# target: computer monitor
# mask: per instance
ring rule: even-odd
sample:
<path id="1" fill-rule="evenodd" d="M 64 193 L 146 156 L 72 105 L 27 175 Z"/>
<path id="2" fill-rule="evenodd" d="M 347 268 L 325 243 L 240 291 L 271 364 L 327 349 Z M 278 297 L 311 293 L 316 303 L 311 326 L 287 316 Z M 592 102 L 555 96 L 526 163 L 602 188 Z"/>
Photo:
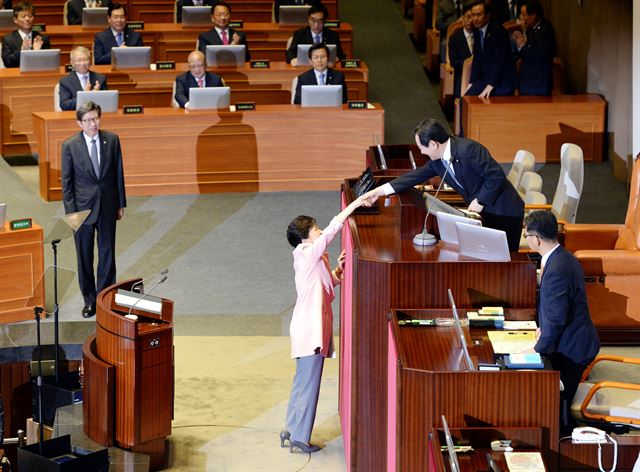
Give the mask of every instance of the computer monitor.
<path id="1" fill-rule="evenodd" d="M 302 25 L 307 23 L 308 13 L 310 6 L 308 5 L 281 5 L 279 8 L 279 23 L 285 25 Z"/>
<path id="2" fill-rule="evenodd" d="M 13 20 L 13 12 L 12 8 L 7 10 L 0 10 L 0 30 L 12 30 L 16 28 L 16 26 Z"/>
<path id="3" fill-rule="evenodd" d="M 301 85 L 301 107 L 342 107 L 342 85 Z"/>
<path id="4" fill-rule="evenodd" d="M 229 108 L 230 104 L 230 87 L 194 87 L 189 89 L 189 110 L 204 109 L 220 109 Z"/>
<path id="5" fill-rule="evenodd" d="M 296 66 L 306 65 L 310 65 L 311 61 L 309 57 L 309 50 L 312 45 L 310 44 L 299 44 L 297 51 L 297 62 Z M 331 66 L 336 63 L 337 57 L 337 46 L 334 44 L 327 44 L 329 51 L 329 65 Z"/>
<path id="6" fill-rule="evenodd" d="M 183 6 L 182 9 L 182 26 L 200 26 L 209 25 L 212 23 L 211 16 L 211 6 Z"/>
<path id="7" fill-rule="evenodd" d="M 455 225 L 457 222 L 474 225 L 475 226 L 481 226 L 482 224 L 480 220 L 452 215 L 445 212 L 436 212 L 437 223 L 441 241 L 451 244 L 458 244 L 457 230 Z"/>
<path id="8" fill-rule="evenodd" d="M 84 7 L 82 10 L 82 28 L 101 27 L 105 27 L 108 23 L 108 7 L 102 7 L 90 8 Z"/>
<path id="9" fill-rule="evenodd" d="M 459 243 L 459 251 L 461 255 L 475 258 L 487 261 L 500 262 L 507 262 L 511 260 L 505 231 L 482 227 L 474 226 L 457 222 L 456 227 Z"/>
<path id="10" fill-rule="evenodd" d="M 442 415 L 441 418 L 443 426 L 445 438 L 446 445 L 449 458 L 449 461 L 451 472 L 460 472 L 460 466 L 457 458 L 457 454 L 455 450 L 455 445 L 451 434 L 449 429 L 448 424 L 444 415 Z"/>
<path id="11" fill-rule="evenodd" d="M 145 69 L 149 69 L 151 60 L 151 46 L 128 46 L 126 47 L 115 47 L 111 49 L 111 63 L 112 69 L 130 69 L 134 68 Z"/>
<path id="12" fill-rule="evenodd" d="M 468 368 L 467 370 L 473 371 L 475 370 L 475 366 L 469 354 L 465 336 L 462 327 L 455 303 L 452 293 L 451 289 L 449 287 L 448 292 L 448 296 L 450 304 L 452 308 L 452 313 L 454 321 L 456 332 L 461 344 L 462 351 Z"/>
<path id="13" fill-rule="evenodd" d="M 60 66 L 60 49 L 46 49 L 44 50 L 22 50 L 20 53 L 20 71 L 23 72 L 50 71 L 58 71 Z"/>
<path id="14" fill-rule="evenodd" d="M 98 91 L 78 91 L 76 99 L 76 109 L 79 109 L 83 105 L 91 101 L 97 104 L 101 107 L 102 112 L 114 112 L 118 110 L 118 104 L 119 94 L 118 90 L 100 90 Z"/>
<path id="15" fill-rule="evenodd" d="M 206 64 L 210 67 L 242 67 L 244 64 L 246 56 L 246 45 L 206 45 Z"/>
<path id="16" fill-rule="evenodd" d="M 456 208 L 440 200 L 434 196 L 427 192 L 425 192 L 424 195 L 426 208 L 430 213 L 439 212 L 447 213 L 453 215 L 463 217 L 466 215 L 463 212 Z"/>

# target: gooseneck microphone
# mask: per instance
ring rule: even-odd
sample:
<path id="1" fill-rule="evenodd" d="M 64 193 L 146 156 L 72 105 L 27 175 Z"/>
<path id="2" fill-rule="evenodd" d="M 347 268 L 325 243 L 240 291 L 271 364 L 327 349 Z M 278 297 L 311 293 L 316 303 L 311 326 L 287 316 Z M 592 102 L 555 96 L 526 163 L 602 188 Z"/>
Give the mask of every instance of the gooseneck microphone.
<path id="1" fill-rule="evenodd" d="M 168 276 L 164 275 L 159 281 L 154 284 L 151 288 L 134 302 L 130 308 L 128 313 L 127 316 L 130 315 L 134 307 L 146 297 L 159 285 L 163 283 L 167 280 Z"/>
<path id="2" fill-rule="evenodd" d="M 437 201 L 437 197 L 441 188 L 445 182 L 445 178 L 450 167 L 445 165 L 445 171 L 441 179 L 441 181 L 432 200 L 430 205 L 428 205 L 422 232 L 417 234 L 413 239 L 413 244 L 417 246 L 431 246 L 436 244 L 437 240 L 435 236 L 431 234 L 427 231 L 427 220 L 432 210 L 433 202 Z"/>
<path id="3" fill-rule="evenodd" d="M 165 269 L 151 276 L 145 278 L 137 282 L 132 285 L 131 290 L 133 292 L 135 288 L 139 286 L 144 284 L 144 282 L 151 280 L 157 277 L 166 275 L 169 271 L 169 268 L 165 268 Z"/>

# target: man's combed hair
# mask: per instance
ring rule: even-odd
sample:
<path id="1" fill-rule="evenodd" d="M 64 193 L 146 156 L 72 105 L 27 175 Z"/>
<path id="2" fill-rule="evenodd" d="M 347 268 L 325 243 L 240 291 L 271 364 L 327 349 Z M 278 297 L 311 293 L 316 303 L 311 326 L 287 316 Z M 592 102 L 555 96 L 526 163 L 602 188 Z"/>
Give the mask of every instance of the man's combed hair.
<path id="1" fill-rule="evenodd" d="M 414 130 L 414 134 L 418 136 L 422 145 L 427 146 L 431 140 L 435 141 L 441 144 L 445 143 L 450 137 L 450 136 L 444 128 L 441 123 L 434 119 L 424 119 Z"/>
<path id="2" fill-rule="evenodd" d="M 307 239 L 310 231 L 316 224 L 316 220 L 312 217 L 304 215 L 300 215 L 292 220 L 287 229 L 287 239 L 291 246 L 295 248 L 301 243 L 303 239 Z"/>
<path id="3" fill-rule="evenodd" d="M 85 114 L 91 111 L 96 111 L 99 118 L 101 115 L 101 106 L 91 101 L 90 101 L 80 106 L 76 111 L 76 117 L 78 121 L 82 121 Z"/>
<path id="4" fill-rule="evenodd" d="M 537 234 L 541 239 L 549 241 L 557 241 L 558 225 L 557 220 L 554 214 L 547 210 L 541 210 L 530 213 L 525 219 L 525 227 L 527 232 L 530 233 Z"/>

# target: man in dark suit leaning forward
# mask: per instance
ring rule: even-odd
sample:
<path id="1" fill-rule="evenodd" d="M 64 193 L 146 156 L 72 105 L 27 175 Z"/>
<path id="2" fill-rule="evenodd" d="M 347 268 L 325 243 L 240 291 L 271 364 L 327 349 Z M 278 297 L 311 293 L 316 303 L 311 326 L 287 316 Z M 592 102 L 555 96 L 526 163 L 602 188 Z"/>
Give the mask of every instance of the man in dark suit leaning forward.
<path id="1" fill-rule="evenodd" d="M 201 87 L 222 87 L 224 84 L 220 76 L 214 73 L 206 71 L 205 56 L 201 51 L 197 50 L 191 52 L 188 57 L 189 72 L 179 75 L 176 79 L 176 86 L 175 99 L 181 108 L 189 108 L 189 89 Z"/>
<path id="2" fill-rule="evenodd" d="M 76 110 L 77 125 L 83 130 L 64 141 L 62 148 L 62 190 L 64 207 L 67 214 L 89 209 L 91 213 L 75 233 L 75 239 L 78 264 L 78 277 L 80 289 L 84 299 L 83 317 L 88 318 L 95 314 L 95 306 L 97 293 L 116 282 L 115 245 L 116 221 L 123 217 L 126 200 L 122 158 L 119 138 L 116 134 L 106 131 L 100 131 L 101 108 L 91 101 Z M 94 240 L 97 233 L 98 253 L 97 285 L 93 267 Z"/>
<path id="3" fill-rule="evenodd" d="M 73 69 L 59 81 L 59 101 L 61 110 L 76 110 L 76 104 L 77 92 L 82 91 L 88 91 L 107 90 L 107 85 L 106 76 L 89 70 L 90 64 L 90 53 L 88 49 L 83 46 L 77 46 L 70 52 L 70 59 Z"/>
<path id="4" fill-rule="evenodd" d="M 484 226 L 505 231 L 510 251 L 518 251 L 524 213 L 524 203 L 498 163 L 492 158 L 488 150 L 476 141 L 450 136 L 439 122 L 433 119 L 427 119 L 414 128 L 415 140 L 422 154 L 426 155 L 430 158 L 425 165 L 370 191 L 366 195 L 371 205 L 379 197 L 404 191 L 433 177 L 446 175 L 445 182 L 455 190 L 464 200 L 470 210 L 481 214 Z"/>
<path id="5" fill-rule="evenodd" d="M 328 67 L 329 53 L 328 47 L 323 42 L 310 47 L 309 51 L 309 55 L 313 68 L 310 70 L 298 76 L 294 99 L 294 104 L 301 104 L 301 90 L 302 85 L 342 85 L 342 102 L 346 104 L 348 95 L 344 74 L 341 72 Z"/>
<path id="6" fill-rule="evenodd" d="M 537 211 L 530 214 L 525 221 L 525 238 L 530 248 L 542 256 L 541 265 L 542 270 L 537 310 L 538 314 L 539 335 L 534 351 L 548 356 L 553 368 L 559 371 L 564 390 L 560 392 L 561 402 L 561 434 L 567 434 L 575 424 L 571 417 L 569 409 L 583 373 L 599 352 L 600 344 L 599 338 L 590 316 L 587 300 L 583 269 L 575 256 L 559 245 L 557 239 L 557 220 L 550 211 Z"/>

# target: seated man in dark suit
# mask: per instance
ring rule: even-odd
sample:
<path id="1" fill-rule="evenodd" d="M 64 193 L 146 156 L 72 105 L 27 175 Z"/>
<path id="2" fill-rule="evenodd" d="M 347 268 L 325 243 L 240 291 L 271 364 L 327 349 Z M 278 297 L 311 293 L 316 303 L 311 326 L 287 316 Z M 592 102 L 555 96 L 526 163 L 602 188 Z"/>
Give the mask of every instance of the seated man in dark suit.
<path id="1" fill-rule="evenodd" d="M 445 62 L 446 58 L 445 57 L 447 34 L 449 26 L 462 16 L 467 6 L 471 4 L 473 0 L 439 0 L 437 5 L 436 28 L 440 31 L 441 51 L 441 61 Z"/>
<path id="2" fill-rule="evenodd" d="M 449 61 L 454 70 L 454 97 L 461 97 L 461 78 L 464 61 L 471 56 L 473 52 L 473 31 L 474 27 L 471 15 L 471 9 L 468 5 L 464 10 L 462 17 L 463 27 L 454 32 L 449 39 Z"/>
<path id="3" fill-rule="evenodd" d="M 13 9 L 14 23 L 17 25 L 18 29 L 4 36 L 2 44 L 2 59 L 6 68 L 20 67 L 20 54 L 21 50 L 31 50 L 50 49 L 49 39 L 45 36 L 39 33 L 32 31 L 35 15 L 35 8 L 30 2 L 19 2 Z"/>
<path id="4" fill-rule="evenodd" d="M 518 50 L 518 56 L 521 60 L 519 72 L 519 85 L 520 95 L 550 95 L 553 87 L 553 63 L 555 51 L 555 34 L 552 26 L 544 17 L 544 10 L 539 0 L 528 0 L 522 8 L 522 17 L 525 30 L 525 34 L 519 31 L 514 32 L 512 36 Z"/>
<path id="5" fill-rule="evenodd" d="M 76 110 L 76 99 L 78 91 L 107 90 L 107 85 L 106 76 L 89 70 L 90 66 L 90 53 L 88 49 L 82 46 L 77 46 L 70 52 L 70 59 L 74 70 L 69 72 L 69 74 L 60 79 L 59 86 L 59 99 L 61 110 Z"/>
<path id="6" fill-rule="evenodd" d="M 82 12 L 83 8 L 89 8 L 108 7 L 112 4 L 111 0 L 72 0 L 68 3 L 67 12 L 67 24 L 72 25 L 78 25 L 82 24 Z"/>
<path id="7" fill-rule="evenodd" d="M 313 68 L 310 70 L 298 76 L 297 86 L 295 91 L 294 104 L 301 104 L 301 90 L 302 85 L 342 85 L 342 103 L 347 103 L 347 88 L 344 76 L 341 72 L 328 67 L 329 53 L 328 47 L 324 44 L 314 44 L 309 50 L 309 55 Z"/>
<path id="8" fill-rule="evenodd" d="M 548 357 L 554 369 L 560 372 L 560 378 L 564 388 L 560 393 L 561 401 L 561 435 L 568 434 L 574 425 L 569 409 L 583 373 L 599 352 L 600 344 L 598 335 L 590 316 L 586 292 L 584 270 L 575 256 L 559 245 L 557 239 L 557 230 L 558 224 L 555 216 L 550 211 L 537 211 L 530 214 L 525 221 L 525 238 L 530 248 L 542 256 L 538 303 L 538 340 L 533 350 Z"/>
<path id="9" fill-rule="evenodd" d="M 491 95 L 495 96 L 512 95 L 517 85 L 516 69 L 511 47 L 511 40 L 505 28 L 499 23 L 491 18 L 490 5 L 480 0 L 472 4 L 471 11 L 475 28 L 474 33 L 474 55 L 469 86 L 465 95 L 475 95 L 481 98 L 487 98 Z"/>
<path id="10" fill-rule="evenodd" d="M 242 32 L 236 30 L 228 27 L 230 20 L 231 10 L 229 5 L 223 1 L 219 1 L 214 6 L 212 12 L 212 19 L 215 27 L 206 32 L 200 34 L 198 40 L 198 49 L 206 55 L 206 45 L 245 45 L 246 49 L 245 61 L 250 61 L 250 54 L 246 39 L 246 35 Z"/>
<path id="11" fill-rule="evenodd" d="M 114 3 L 108 7 L 108 22 L 110 26 L 106 30 L 96 34 L 94 41 L 94 54 L 95 64 L 111 64 L 111 49 L 114 47 L 143 46 L 143 41 L 139 32 L 129 29 L 126 25 L 126 10 L 124 6 L 118 3 Z"/>
<path id="12" fill-rule="evenodd" d="M 191 52 L 188 57 L 188 63 L 190 71 L 180 75 L 176 79 L 176 86 L 175 99 L 181 108 L 189 108 L 189 89 L 200 87 L 222 87 L 224 84 L 221 77 L 214 73 L 206 71 L 205 55 L 201 52 L 196 50 Z"/>
<path id="13" fill-rule="evenodd" d="M 346 57 L 342 48 L 338 32 L 332 30 L 324 26 L 324 24 L 328 16 L 328 12 L 325 6 L 321 4 L 316 4 L 309 7 L 308 18 L 309 25 L 294 32 L 292 41 L 290 46 L 286 52 L 286 58 L 287 62 L 295 66 L 297 63 L 297 52 L 299 44 L 316 44 L 320 43 L 327 44 L 335 44 L 337 48 L 337 56 L 339 60 L 344 60 Z"/>
<path id="14" fill-rule="evenodd" d="M 182 8 L 186 6 L 190 7 L 193 6 L 213 6 L 215 0 L 178 0 L 176 3 L 176 23 L 182 23 Z"/>

